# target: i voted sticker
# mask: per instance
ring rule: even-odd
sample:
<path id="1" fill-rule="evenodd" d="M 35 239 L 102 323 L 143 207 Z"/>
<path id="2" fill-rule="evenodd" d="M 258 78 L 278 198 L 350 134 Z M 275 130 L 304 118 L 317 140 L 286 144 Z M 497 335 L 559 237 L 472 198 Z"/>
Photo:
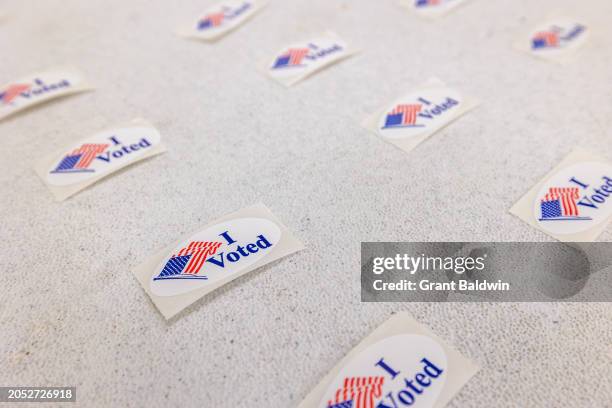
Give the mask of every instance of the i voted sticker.
<path id="1" fill-rule="evenodd" d="M 269 2 L 266 0 L 233 0 L 219 3 L 209 8 L 194 22 L 179 29 L 179 35 L 204 40 L 215 40 L 220 38 L 241 25 L 263 8 Z"/>
<path id="2" fill-rule="evenodd" d="M 546 181 L 540 190 L 534 203 L 534 214 L 541 228 L 554 234 L 571 234 L 585 231 L 609 219 L 612 214 L 612 165 L 599 162 L 584 162 L 560 170 Z"/>
<path id="3" fill-rule="evenodd" d="M 442 16 L 457 8 L 459 6 L 465 3 L 468 0 L 401 0 L 400 4 L 408 8 L 423 17 L 429 18 Z"/>
<path id="4" fill-rule="evenodd" d="M 81 92 L 92 89 L 79 72 L 73 69 L 61 68 L 34 74 L 11 82 L 0 87 L 0 120 L 36 105 L 56 98 Z"/>
<path id="5" fill-rule="evenodd" d="M 163 261 L 152 276 L 150 284 L 152 293 L 159 296 L 173 296 L 208 286 L 238 273 L 269 255 L 274 247 L 281 240 L 281 229 L 273 222 L 264 218 L 238 218 L 205 229 L 179 244 L 172 254 Z"/>
<path id="6" fill-rule="evenodd" d="M 216 221 L 189 235 L 155 255 L 137 268 L 134 273 L 164 317 L 169 318 L 211 291 L 261 266 L 302 249 L 302 245 L 265 206 L 260 204 L 242 210 Z"/>
<path id="7" fill-rule="evenodd" d="M 298 408 L 344 408 L 349 407 L 372 408 L 387 408 L 410 407 L 420 408 L 439 407 L 446 405 L 450 400 L 477 371 L 477 366 L 446 345 L 436 336 L 405 313 L 401 313 L 391 318 L 377 329 L 344 358 L 305 399 Z"/>
<path id="8" fill-rule="evenodd" d="M 397 99 L 365 121 L 364 125 L 373 132 L 385 140 L 396 145 L 407 152 L 411 150 L 428 137 L 477 106 L 477 102 L 472 98 L 466 97 L 456 90 L 447 86 L 442 82 L 436 79 L 431 79 L 427 84 L 417 91 L 405 95 Z"/>
<path id="9" fill-rule="evenodd" d="M 612 165 L 585 152 L 579 151 L 574 151 L 511 209 L 511 212 L 543 231 L 558 239 L 565 241 L 593 241 L 609 222 L 612 212 Z"/>
<path id="10" fill-rule="evenodd" d="M 359 354 L 346 366 L 340 372 L 328 387 L 319 405 L 322 408 L 340 408 L 349 406 L 362 407 L 396 407 L 400 406 L 421 407 L 433 407 L 442 391 L 447 377 L 448 363 L 444 349 L 430 337 L 420 335 L 404 334 L 387 338 L 370 346 Z"/>
<path id="11" fill-rule="evenodd" d="M 307 41 L 295 43 L 287 46 L 278 51 L 267 67 L 267 72 L 270 77 L 283 84 L 289 86 L 294 84 L 322 69 L 351 56 L 357 52 L 349 48 L 348 44 L 335 34 L 331 32 L 327 32 Z"/>
<path id="12" fill-rule="evenodd" d="M 140 120 L 136 120 L 129 125 L 100 132 L 93 135 L 63 149 L 59 152 L 44 159 L 38 164 L 36 169 L 38 173 L 58 199 L 62 200 L 115 171 L 148 157 L 165 151 L 159 132 L 153 127 Z"/>
<path id="13" fill-rule="evenodd" d="M 588 38 L 589 32 L 587 25 L 569 17 L 554 17 L 532 29 L 526 36 L 518 40 L 516 47 L 521 50 L 527 52 L 533 56 L 553 60 L 562 58 L 584 45 Z"/>

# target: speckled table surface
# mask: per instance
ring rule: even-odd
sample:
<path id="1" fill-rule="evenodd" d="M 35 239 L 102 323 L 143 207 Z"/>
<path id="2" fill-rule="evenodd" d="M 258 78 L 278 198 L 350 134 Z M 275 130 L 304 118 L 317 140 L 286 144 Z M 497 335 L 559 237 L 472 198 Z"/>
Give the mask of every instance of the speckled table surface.
<path id="1" fill-rule="evenodd" d="M 294 407 L 331 367 L 359 341 L 396 311 L 407 311 L 483 368 L 451 403 L 451 407 L 612 407 L 612 313 L 610 304 L 361 304 L 359 298 L 359 250 L 361 241 L 550 240 L 507 212 L 514 202 L 577 145 L 612 159 L 611 130 L 606 124 L 612 113 L 610 75 L 612 60 L 609 23 L 612 3 L 602 0 L 474 1 L 435 23 L 410 16 L 392 0 L 278 0 L 236 32 L 212 45 L 176 37 L 174 29 L 202 11 L 211 1 L 136 1 L 18 0 L 0 2 L 8 17 L 0 21 L 0 83 L 56 65 L 72 63 L 89 77 L 98 90 L 49 104 L 0 123 L 1 250 L 0 255 L 0 385 L 77 385 L 79 406 Z M 264 202 L 305 244 L 307 249 L 237 280 L 199 301 L 167 324 L 129 271 L 153 252 L 208 221 L 256 202 Z M 140 116 L 158 126 L 169 152 L 112 176 L 63 203 L 56 203 L 32 169 L 36 160 L 78 138 Z M 433 75 L 482 100 L 481 106 L 407 154 L 370 134 L 359 125 L 366 115 L 404 91 L 415 87 Z M 257 68 L 286 43 L 304 38 L 330 28 L 363 52 L 288 90 L 261 75 Z M 551 9 L 571 8 L 594 24 L 593 38 L 572 63 L 562 66 L 539 61 L 511 49 L 518 34 L 543 18 Z M 599 240 L 610 241 L 612 229 L 606 230 Z"/>

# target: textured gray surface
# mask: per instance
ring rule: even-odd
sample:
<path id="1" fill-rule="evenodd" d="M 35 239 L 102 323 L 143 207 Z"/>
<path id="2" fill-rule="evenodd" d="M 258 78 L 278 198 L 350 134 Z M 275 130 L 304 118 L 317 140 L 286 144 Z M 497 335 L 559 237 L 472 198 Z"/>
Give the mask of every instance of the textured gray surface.
<path id="1" fill-rule="evenodd" d="M 607 39 L 612 3 L 605 1 L 529 0 L 499 1 L 476 0 L 438 22 L 425 22 L 407 14 L 392 0 L 277 0 L 242 28 L 214 45 L 181 39 L 172 32 L 206 7 L 211 1 L 134 1 L 18 0 L 0 3 L 10 16 L 0 23 L 1 83 L 51 66 L 74 63 L 93 81 L 98 90 L 41 107 L 0 123 L 1 250 L 0 259 L 0 385 L 76 385 L 81 406 L 191 406 L 294 407 L 348 350 L 395 311 L 406 310 L 483 368 L 453 401 L 452 407 L 604 407 L 612 405 L 610 304 L 359 304 L 359 243 L 363 240 L 549 240 L 546 236 L 506 212 L 512 204 L 576 144 L 612 158 L 610 141 L 612 43 Z M 171 322 L 164 322 L 130 272 L 131 267 L 184 233 L 219 216 L 261 200 L 308 246 L 306 250 L 241 278 L 199 302 Z M 56 203 L 31 168 L 39 157 L 84 136 L 135 117 L 147 118 L 160 129 L 169 152 L 124 171 L 62 203 Z M 433 75 L 483 100 L 483 105 L 407 154 L 369 134 L 358 126 L 365 115 Z M 580 4 L 580 11 L 602 26 L 575 62 L 562 67 L 519 54 L 510 47 L 520 31 L 539 21 L 551 9 Z M 364 52 L 288 90 L 262 76 L 256 68 L 283 45 L 330 28 Z M 610 241 L 610 228 L 599 239 Z"/>

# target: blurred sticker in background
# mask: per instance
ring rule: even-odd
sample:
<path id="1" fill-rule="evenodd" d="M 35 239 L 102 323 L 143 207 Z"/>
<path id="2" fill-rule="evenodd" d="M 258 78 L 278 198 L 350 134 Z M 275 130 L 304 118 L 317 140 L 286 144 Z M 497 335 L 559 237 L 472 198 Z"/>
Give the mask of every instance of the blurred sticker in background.
<path id="1" fill-rule="evenodd" d="M 400 0 L 400 4 L 422 17 L 431 18 L 441 17 L 447 14 L 468 1 L 469 0 Z"/>
<path id="2" fill-rule="evenodd" d="M 36 105 L 61 97 L 85 91 L 92 89 L 79 72 L 71 68 L 60 68 L 29 75 L 11 82 L 0 87 L 0 120 Z"/>
<path id="3" fill-rule="evenodd" d="M 569 17 L 551 17 L 544 22 L 538 25 L 519 39 L 515 45 L 517 49 L 527 53 L 535 57 L 562 62 L 566 61 L 571 54 L 584 45 L 588 39 L 590 31 L 586 24 Z"/>
<path id="4" fill-rule="evenodd" d="M 354 55 L 357 51 L 350 48 L 347 43 L 334 33 L 328 31 L 320 35 L 309 40 L 296 43 L 287 46 L 279 50 L 267 66 L 267 72 L 270 77 L 284 85 L 290 86 L 335 63 Z"/>
<path id="5" fill-rule="evenodd" d="M 227 1 L 214 5 L 202 13 L 200 18 L 189 24 L 179 28 L 178 34 L 185 37 L 209 41 L 214 41 L 224 36 L 244 23 L 264 7 L 269 2 L 266 0 L 237 0 L 233 1 Z"/>

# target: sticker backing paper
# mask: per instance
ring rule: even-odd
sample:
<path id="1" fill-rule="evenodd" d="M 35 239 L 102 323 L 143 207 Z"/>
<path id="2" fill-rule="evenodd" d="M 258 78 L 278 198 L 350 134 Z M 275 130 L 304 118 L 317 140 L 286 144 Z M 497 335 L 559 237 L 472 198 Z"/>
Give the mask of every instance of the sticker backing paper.
<path id="1" fill-rule="evenodd" d="M 587 242 L 594 241 L 609 224 L 612 213 L 612 164 L 588 152 L 578 149 L 571 152 L 564 160 L 550 172 L 511 208 L 510 212 L 536 228 L 561 241 L 568 242 Z"/>
<path id="2" fill-rule="evenodd" d="M 168 319 L 205 295 L 233 280 L 260 267 L 304 248 L 302 244 L 292 234 L 263 204 L 258 204 L 228 215 L 214 221 L 163 249 L 135 269 L 134 274 L 163 316 Z"/>
<path id="3" fill-rule="evenodd" d="M 407 406 L 418 408 L 444 407 L 478 370 L 478 366 L 448 346 L 438 337 L 427 328 L 417 322 L 407 313 L 399 313 L 391 318 L 373 332 L 358 345 L 328 373 L 297 408 L 339 408 L 352 407 L 391 408 Z"/>
<path id="4" fill-rule="evenodd" d="M 205 11 L 197 21 L 183 27 L 178 30 L 179 35 L 190 38 L 211 41 L 217 40 L 240 26 L 262 9 L 268 2 L 268 0 L 231 0 L 216 4 Z"/>
<path id="5" fill-rule="evenodd" d="M 59 68 L 34 74 L 28 76 L 11 82 L 0 87 L 0 120 L 36 105 L 53 99 L 85 91 L 92 89 L 79 72 L 71 68 Z"/>
<path id="6" fill-rule="evenodd" d="M 267 72 L 270 77 L 286 86 L 291 86 L 321 70 L 355 54 L 357 51 L 350 48 L 346 42 L 333 32 L 328 31 L 320 35 L 307 41 L 298 42 L 287 46 L 278 51 L 273 59 L 267 66 Z"/>
<path id="7" fill-rule="evenodd" d="M 363 125 L 384 140 L 395 145 L 404 151 L 409 152 L 430 136 L 454 121 L 477 106 L 479 102 L 473 98 L 464 95 L 455 89 L 448 87 L 438 79 L 432 78 L 422 87 L 397 99 L 368 118 Z"/>
<path id="8" fill-rule="evenodd" d="M 35 168 L 36 172 L 51 191 L 57 200 L 61 201 L 69 197 L 114 172 L 129 165 L 161 153 L 166 150 L 161 141 L 161 137 L 157 129 L 141 119 L 136 119 L 129 124 L 99 132 L 75 143 L 39 161 Z"/>

